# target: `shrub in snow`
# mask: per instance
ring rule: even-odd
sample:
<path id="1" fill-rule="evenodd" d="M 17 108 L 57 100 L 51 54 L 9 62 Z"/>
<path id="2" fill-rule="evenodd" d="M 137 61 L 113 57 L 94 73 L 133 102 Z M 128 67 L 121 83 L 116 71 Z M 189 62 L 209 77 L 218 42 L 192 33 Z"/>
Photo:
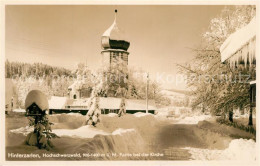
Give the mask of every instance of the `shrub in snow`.
<path id="1" fill-rule="evenodd" d="M 54 124 L 50 122 L 49 121 L 46 115 L 40 119 L 39 118 L 37 123 L 34 122 L 36 121 L 34 117 L 29 117 L 29 126 L 34 126 L 34 131 L 28 134 L 26 138 L 26 144 L 39 147 L 40 149 L 43 148 L 49 150 L 54 147 L 50 140 L 53 138 L 58 138 L 58 137 L 54 132 L 53 134 L 50 126 Z"/>

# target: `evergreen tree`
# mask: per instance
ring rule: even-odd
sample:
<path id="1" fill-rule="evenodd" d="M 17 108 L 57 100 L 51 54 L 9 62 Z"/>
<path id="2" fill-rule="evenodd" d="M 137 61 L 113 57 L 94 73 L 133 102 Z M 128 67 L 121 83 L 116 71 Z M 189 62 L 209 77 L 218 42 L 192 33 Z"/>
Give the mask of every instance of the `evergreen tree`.
<path id="1" fill-rule="evenodd" d="M 87 125 L 91 125 L 96 126 L 96 124 L 100 122 L 100 118 L 101 112 L 99 101 L 100 101 L 99 97 L 102 90 L 103 83 L 101 79 L 100 82 L 94 87 L 92 91 L 91 96 L 88 102 L 88 108 L 89 108 L 88 112 L 86 116 L 86 120 L 85 124 Z"/>

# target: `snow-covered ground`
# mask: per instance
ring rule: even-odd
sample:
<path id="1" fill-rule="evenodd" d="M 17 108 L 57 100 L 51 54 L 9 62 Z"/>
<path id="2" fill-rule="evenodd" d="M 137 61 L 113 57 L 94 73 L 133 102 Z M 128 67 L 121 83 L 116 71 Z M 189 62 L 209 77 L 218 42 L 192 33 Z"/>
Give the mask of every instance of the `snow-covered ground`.
<path id="1" fill-rule="evenodd" d="M 51 122 L 54 122 L 53 128 L 53 132 L 60 136 L 62 140 L 68 139 L 71 141 L 81 138 L 87 138 L 94 142 L 98 146 L 99 141 L 95 142 L 95 140 L 102 140 L 105 145 L 107 140 L 108 141 L 114 142 L 114 146 L 119 146 L 116 140 L 121 139 L 120 147 L 127 142 L 127 145 L 134 145 L 139 142 L 138 147 L 144 144 L 140 139 L 146 138 L 146 136 L 152 133 L 154 137 L 159 136 L 157 132 L 165 130 L 167 137 L 167 139 L 161 138 L 159 141 L 165 142 L 165 140 L 169 141 L 169 147 L 178 143 L 178 141 L 170 142 L 173 138 L 184 139 L 179 145 L 181 145 L 183 149 L 187 149 L 190 154 L 192 159 L 197 160 L 255 160 L 256 156 L 256 144 L 252 137 L 249 137 L 248 133 L 244 134 L 239 129 L 235 129 L 230 127 L 217 124 L 215 121 L 211 121 L 211 116 L 202 114 L 193 114 L 188 111 L 182 114 L 169 114 L 174 116 L 167 117 L 169 111 L 162 111 L 156 115 L 143 113 L 127 114 L 119 118 L 117 114 L 113 113 L 106 115 L 101 115 L 101 123 L 96 127 L 84 125 L 85 117 L 84 115 L 78 113 L 60 114 L 48 115 Z M 16 123 L 18 121 L 14 118 L 15 121 L 9 124 L 17 124 L 9 130 L 10 134 L 16 133 L 23 134 L 23 137 L 33 131 L 33 127 L 25 126 L 29 123 L 24 122 L 22 127 Z M 173 131 L 173 127 L 175 127 L 174 137 L 169 139 L 167 133 L 168 133 Z M 238 138 L 248 138 L 246 139 L 235 139 L 229 135 L 234 135 Z M 59 145 L 58 141 L 54 140 L 55 144 Z M 184 132 L 178 132 L 180 128 Z M 10 139 L 14 139 L 16 137 L 10 137 Z M 197 142 L 201 142 L 201 146 L 197 143 Z M 191 132 L 193 134 L 191 138 L 190 137 Z M 26 117 L 22 117 L 26 121 Z M 132 142 L 133 138 L 136 141 Z M 77 145 L 75 140 L 74 144 Z M 75 149 L 76 152 L 79 149 Z"/>
<path id="2" fill-rule="evenodd" d="M 106 132 L 102 130 L 96 128 L 92 126 L 86 125 L 87 126 L 83 126 L 77 129 L 71 129 L 73 130 L 65 129 L 57 129 L 53 130 L 53 133 L 57 134 L 59 136 L 68 136 L 72 137 L 87 138 L 92 138 L 96 136 L 97 135 L 123 135 L 125 133 L 129 132 L 133 132 L 136 130 L 134 129 L 123 129 L 119 128 L 114 131 L 111 133 Z"/>
<path id="3" fill-rule="evenodd" d="M 18 109 L 13 109 L 13 112 L 19 112 L 17 113 L 21 112 L 19 113 L 25 113 L 26 112 L 25 109 L 17 108 Z"/>
<path id="4" fill-rule="evenodd" d="M 131 132 L 136 132 L 136 130 L 134 129 L 125 129 L 119 128 L 112 132 L 112 135 L 123 135 L 124 133 Z"/>
<path id="5" fill-rule="evenodd" d="M 153 114 L 149 113 L 138 112 L 134 114 L 132 114 L 136 117 L 140 117 L 149 116 L 153 116 Z"/>
<path id="6" fill-rule="evenodd" d="M 123 129 L 119 128 L 112 132 L 113 133 L 106 132 L 95 127 L 87 125 L 86 125 L 76 129 L 53 129 L 55 130 L 51 131 L 59 136 L 75 137 L 80 138 L 92 138 L 97 135 L 123 135 L 124 133 L 131 132 L 135 132 L 135 129 Z M 23 127 L 16 129 L 10 130 L 11 133 L 17 133 L 22 134 L 26 136 L 27 135 L 31 132 L 33 131 L 33 127 L 25 126 L 27 127 Z"/>
<path id="7" fill-rule="evenodd" d="M 193 113 L 190 108 L 184 107 L 169 107 L 165 108 L 161 108 L 155 116 L 157 120 L 167 120 L 172 122 L 170 123 L 179 124 L 198 124 L 199 121 L 207 120 L 211 118 L 211 115 L 207 115 L 196 112 Z"/>
<path id="8" fill-rule="evenodd" d="M 118 114 L 114 113 L 113 113 L 106 114 L 110 117 L 118 117 Z"/>
<path id="9" fill-rule="evenodd" d="M 250 139 L 251 140 L 243 139 L 235 139 L 231 141 L 228 148 L 224 150 L 206 149 L 193 148 L 189 147 L 183 149 L 188 149 L 191 154 L 192 154 L 192 158 L 195 160 L 235 160 L 252 161 L 256 160 L 256 144 L 254 140 Z"/>
<path id="10" fill-rule="evenodd" d="M 53 132 L 54 133 L 58 135 L 59 136 L 66 136 L 73 137 L 88 138 L 92 138 L 96 135 L 100 134 L 101 135 L 108 135 L 109 133 L 103 131 L 95 128 L 96 127 L 86 125 L 76 129 L 54 129 Z"/>
<path id="11" fill-rule="evenodd" d="M 211 116 L 209 115 L 197 115 L 193 116 L 189 116 L 180 118 L 176 118 L 177 122 L 173 122 L 176 124 L 198 124 L 199 120 L 200 121 L 206 120 L 211 118 Z"/>
<path id="12" fill-rule="evenodd" d="M 66 115 L 77 116 L 84 116 L 80 113 L 76 113 L 70 112 L 72 113 L 62 113 Z M 58 114 L 56 114 L 56 115 L 60 115 Z M 53 116 L 53 115 L 52 114 L 52 116 Z M 54 114 L 54 115 L 55 115 L 55 114 Z"/>
<path id="13" fill-rule="evenodd" d="M 32 126 L 25 126 L 27 127 L 22 127 L 15 129 L 10 130 L 9 132 L 13 133 L 22 134 L 25 136 L 27 135 L 34 130 L 34 127 Z"/>

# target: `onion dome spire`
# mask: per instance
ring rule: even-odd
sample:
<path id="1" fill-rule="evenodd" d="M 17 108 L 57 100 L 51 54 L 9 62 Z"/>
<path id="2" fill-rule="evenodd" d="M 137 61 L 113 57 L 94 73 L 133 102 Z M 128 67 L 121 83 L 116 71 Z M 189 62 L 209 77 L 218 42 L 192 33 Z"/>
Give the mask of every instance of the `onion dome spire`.
<path id="1" fill-rule="evenodd" d="M 122 49 L 126 51 L 129 47 L 130 43 L 129 42 L 125 40 L 124 33 L 118 28 L 117 21 L 117 14 L 118 10 L 116 8 L 115 10 L 115 14 L 114 21 L 110 27 L 103 33 L 102 37 L 102 41 L 101 41 L 103 50 L 104 49 Z"/>

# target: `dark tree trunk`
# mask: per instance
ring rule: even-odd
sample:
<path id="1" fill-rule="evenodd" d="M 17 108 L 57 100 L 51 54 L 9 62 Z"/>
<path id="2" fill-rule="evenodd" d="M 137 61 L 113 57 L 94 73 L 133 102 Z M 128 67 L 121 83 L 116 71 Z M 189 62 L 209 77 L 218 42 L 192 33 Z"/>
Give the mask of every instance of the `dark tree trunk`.
<path id="1" fill-rule="evenodd" d="M 203 103 L 202 105 L 202 112 L 204 115 L 205 112 L 205 108 Z"/>
<path id="2" fill-rule="evenodd" d="M 226 113 L 224 112 L 222 112 L 221 117 L 224 121 L 226 118 Z"/>
<path id="3" fill-rule="evenodd" d="M 242 105 L 239 106 L 239 111 L 241 115 L 244 115 L 244 107 L 243 109 Z"/>
<path id="4" fill-rule="evenodd" d="M 248 125 L 252 126 L 253 124 L 252 114 L 253 110 L 251 106 L 250 107 L 249 120 L 249 121 Z"/>
<path id="5" fill-rule="evenodd" d="M 229 113 L 229 121 L 232 122 L 233 122 L 233 110 L 230 110 Z"/>

